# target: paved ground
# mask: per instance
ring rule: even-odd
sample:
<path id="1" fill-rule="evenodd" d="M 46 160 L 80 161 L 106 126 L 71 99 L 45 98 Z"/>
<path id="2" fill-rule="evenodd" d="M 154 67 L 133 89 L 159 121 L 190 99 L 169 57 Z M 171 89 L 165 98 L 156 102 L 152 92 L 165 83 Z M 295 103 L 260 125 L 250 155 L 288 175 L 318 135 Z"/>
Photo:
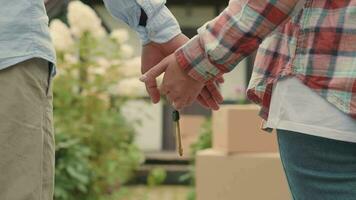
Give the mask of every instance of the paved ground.
<path id="1" fill-rule="evenodd" d="M 129 192 L 128 192 L 130 195 L 121 200 L 186 200 L 187 194 L 189 190 L 189 188 L 184 186 L 162 186 L 151 188 L 146 187 L 148 186 L 132 186 L 128 188 Z"/>

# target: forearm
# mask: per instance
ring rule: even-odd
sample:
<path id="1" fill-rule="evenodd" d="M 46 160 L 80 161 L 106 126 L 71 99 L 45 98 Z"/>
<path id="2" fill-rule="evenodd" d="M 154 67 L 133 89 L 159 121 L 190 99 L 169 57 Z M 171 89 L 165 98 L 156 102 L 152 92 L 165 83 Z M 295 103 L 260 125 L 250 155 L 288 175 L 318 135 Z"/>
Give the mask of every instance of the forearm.
<path id="1" fill-rule="evenodd" d="M 200 81 L 205 82 L 209 81 L 222 74 L 230 71 L 235 68 L 240 61 L 256 50 L 265 37 L 288 19 L 296 12 L 295 7 L 302 8 L 303 1 L 299 0 L 281 0 L 277 1 L 269 0 L 231 0 L 229 6 L 224 10 L 222 14 L 198 30 L 199 34 L 182 48 L 175 53 L 182 68 L 194 78 Z"/>

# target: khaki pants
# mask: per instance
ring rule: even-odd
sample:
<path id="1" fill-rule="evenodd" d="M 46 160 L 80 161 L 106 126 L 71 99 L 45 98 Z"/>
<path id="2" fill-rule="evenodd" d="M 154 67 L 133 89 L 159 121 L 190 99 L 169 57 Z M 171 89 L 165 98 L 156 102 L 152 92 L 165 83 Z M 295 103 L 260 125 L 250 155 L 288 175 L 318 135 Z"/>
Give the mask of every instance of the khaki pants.
<path id="1" fill-rule="evenodd" d="M 48 62 L 41 59 L 31 59 L 0 71 L 0 200 L 53 200 L 54 174 L 54 138 L 52 122 L 52 92 L 50 87 Z"/>

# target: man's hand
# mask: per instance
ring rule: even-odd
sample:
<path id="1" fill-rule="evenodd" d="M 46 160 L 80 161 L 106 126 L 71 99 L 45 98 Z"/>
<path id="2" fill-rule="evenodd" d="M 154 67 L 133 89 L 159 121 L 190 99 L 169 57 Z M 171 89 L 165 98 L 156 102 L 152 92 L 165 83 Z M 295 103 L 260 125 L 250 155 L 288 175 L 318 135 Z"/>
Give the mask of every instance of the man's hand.
<path id="1" fill-rule="evenodd" d="M 141 73 L 143 74 L 145 73 L 154 66 L 158 63 L 165 58 L 165 55 L 160 44 L 154 43 L 150 43 L 146 45 L 145 45 L 142 50 L 142 60 Z M 158 89 L 157 90 L 157 85 L 156 80 L 152 81 L 149 81 L 145 82 L 146 89 L 151 98 L 152 103 L 158 103 L 160 100 L 160 93 Z"/>
<path id="2" fill-rule="evenodd" d="M 142 50 L 142 65 L 141 70 L 142 74 L 146 73 L 147 71 L 160 62 L 166 57 L 171 54 L 177 49 L 184 45 L 190 39 L 183 34 L 181 34 L 166 43 L 159 44 L 157 43 L 152 42 L 144 46 Z M 151 80 L 153 81 L 145 82 L 146 86 L 146 90 L 147 90 L 150 96 L 153 103 L 158 103 L 160 99 L 160 93 L 157 87 L 157 84 L 155 80 Z"/>
<path id="3" fill-rule="evenodd" d="M 189 39 L 185 35 L 181 34 L 166 43 L 160 44 L 151 42 L 143 47 L 142 54 L 142 65 L 141 70 L 143 75 L 145 73 L 160 62 L 167 56 L 172 54 L 177 49 L 184 45 Z M 198 103 L 207 108 L 215 110 L 219 109 L 219 104 L 223 102 L 223 98 L 220 93 L 217 86 L 218 83 L 222 83 L 225 81 L 221 76 L 217 81 L 217 83 L 210 83 L 205 86 L 197 98 Z M 147 91 L 150 96 L 153 103 L 158 103 L 160 100 L 160 92 L 157 86 L 156 80 L 152 79 L 145 82 L 146 87 Z"/>
<path id="4" fill-rule="evenodd" d="M 140 80 L 146 83 L 149 82 L 155 82 L 155 79 L 163 73 L 165 72 L 164 79 L 162 84 L 161 89 L 162 94 L 166 95 L 168 100 L 171 102 L 175 109 L 179 110 L 192 104 L 196 99 L 200 100 L 202 104 L 213 109 L 219 109 L 218 103 L 221 103 L 222 98 L 215 84 L 213 83 L 207 85 L 206 89 L 202 89 L 206 86 L 202 83 L 197 81 L 189 76 L 182 70 L 177 62 L 175 55 L 172 54 L 166 58 L 160 63 L 151 69 L 142 76 Z"/>
<path id="5" fill-rule="evenodd" d="M 204 87 L 204 84 L 197 81 L 192 78 L 185 73 L 180 67 L 176 60 L 175 54 L 170 56 L 166 58 L 164 62 L 157 66 L 157 71 L 152 70 L 152 78 L 159 73 L 160 74 L 164 69 L 165 73 L 161 89 L 161 93 L 166 96 L 168 101 L 172 103 L 173 107 L 178 110 L 179 110 L 192 104 L 197 98 Z M 149 76 L 150 78 L 150 74 L 145 74 Z"/>

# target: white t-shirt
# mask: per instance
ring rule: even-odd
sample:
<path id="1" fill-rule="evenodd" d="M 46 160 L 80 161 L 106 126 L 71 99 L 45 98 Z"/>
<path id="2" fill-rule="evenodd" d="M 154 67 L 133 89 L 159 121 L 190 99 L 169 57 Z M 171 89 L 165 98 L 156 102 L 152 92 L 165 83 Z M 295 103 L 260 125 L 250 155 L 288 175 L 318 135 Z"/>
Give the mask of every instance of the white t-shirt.
<path id="1" fill-rule="evenodd" d="M 316 93 L 299 81 L 299 79 L 293 77 L 278 82 L 273 90 L 273 91 L 269 116 L 266 126 L 270 128 L 287 130 L 326 138 L 356 143 L 356 120 L 345 114 L 339 110 Z"/>

